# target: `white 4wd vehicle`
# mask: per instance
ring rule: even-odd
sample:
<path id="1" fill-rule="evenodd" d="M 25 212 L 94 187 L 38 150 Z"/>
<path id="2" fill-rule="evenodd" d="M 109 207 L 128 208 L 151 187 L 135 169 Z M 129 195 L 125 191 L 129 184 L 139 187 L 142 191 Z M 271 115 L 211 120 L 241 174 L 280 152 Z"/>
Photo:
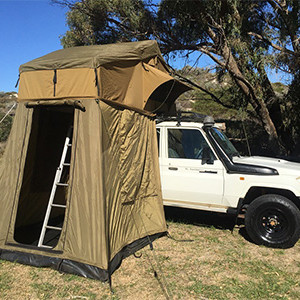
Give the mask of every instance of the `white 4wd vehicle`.
<path id="1" fill-rule="evenodd" d="M 300 236 L 300 164 L 274 158 L 256 157 L 241 157 L 238 152 L 222 131 L 214 125 L 213 118 L 207 117 L 201 122 L 192 118 L 181 117 L 180 119 L 173 118 L 157 120 L 157 128 L 161 179 L 164 205 L 227 213 L 234 213 L 237 217 L 241 212 L 245 212 L 245 224 L 247 232 L 255 243 L 278 248 L 285 248 L 292 247 L 298 240 Z"/>

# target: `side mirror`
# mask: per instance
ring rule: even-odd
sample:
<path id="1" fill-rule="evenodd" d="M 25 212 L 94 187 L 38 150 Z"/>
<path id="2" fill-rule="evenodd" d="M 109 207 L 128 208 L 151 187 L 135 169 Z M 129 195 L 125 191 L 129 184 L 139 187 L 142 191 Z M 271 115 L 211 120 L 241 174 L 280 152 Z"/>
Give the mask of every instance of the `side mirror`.
<path id="1" fill-rule="evenodd" d="M 202 165 L 207 164 L 214 164 L 214 162 L 211 149 L 209 147 L 205 147 L 203 148 L 202 157 Z"/>

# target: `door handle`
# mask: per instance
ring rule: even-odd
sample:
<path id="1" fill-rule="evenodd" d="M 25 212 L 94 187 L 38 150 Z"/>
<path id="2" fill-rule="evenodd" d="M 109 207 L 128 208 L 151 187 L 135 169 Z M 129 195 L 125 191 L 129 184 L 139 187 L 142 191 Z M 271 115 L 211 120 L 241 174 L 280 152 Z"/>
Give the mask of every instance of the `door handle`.
<path id="1" fill-rule="evenodd" d="M 179 169 L 176 167 L 169 167 L 168 169 L 173 171 L 177 171 Z"/>
<path id="2" fill-rule="evenodd" d="M 201 173 L 206 173 L 213 174 L 217 174 L 218 172 L 217 171 L 205 170 L 203 171 L 198 171 Z"/>

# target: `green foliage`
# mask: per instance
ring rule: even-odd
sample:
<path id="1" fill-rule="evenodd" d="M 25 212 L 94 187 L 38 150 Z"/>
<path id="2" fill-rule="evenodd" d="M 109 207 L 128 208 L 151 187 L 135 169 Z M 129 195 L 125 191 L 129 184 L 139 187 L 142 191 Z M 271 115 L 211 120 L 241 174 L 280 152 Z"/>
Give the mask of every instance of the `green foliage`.
<path id="1" fill-rule="evenodd" d="M 0 125 L 0 142 L 2 142 L 6 141 L 9 135 L 11 129 L 13 118 L 11 116 L 7 116 L 4 120 Z M 0 113 L 0 121 L 4 116 L 4 114 Z"/>
<path id="2" fill-rule="evenodd" d="M 235 120 L 238 116 L 238 110 L 233 108 L 229 109 L 217 103 L 211 99 L 211 97 L 205 93 L 200 91 L 199 90 L 196 94 L 196 99 L 193 106 L 193 110 L 202 114 L 209 115 L 213 116 L 216 119 L 224 119 L 235 118 Z M 225 103 L 229 103 L 230 97 L 231 96 L 228 91 L 225 97 L 224 94 L 222 98 L 224 102 Z M 218 95 L 221 92 L 216 92 L 214 93 Z"/>
<path id="3" fill-rule="evenodd" d="M 300 117 L 299 119 L 300 113 L 300 73 L 298 73 L 295 77 L 290 86 L 287 96 L 287 100 L 285 104 L 286 113 L 287 117 L 287 125 L 292 127 L 293 129 L 293 134 L 297 139 L 298 142 L 297 147 L 300 148 Z"/>
<path id="4" fill-rule="evenodd" d="M 0 92 L 0 122 L 9 110 L 10 110 L 17 98 L 17 94 L 14 92 Z M 13 115 L 14 115 L 15 109 L 15 107 L 10 113 L 10 114 L 6 116 L 4 120 L 0 123 L 0 143 L 5 142 L 7 139 L 9 135 L 11 128 L 13 120 L 12 114 Z M 2 149 L 0 146 L 0 153 Z"/>
<path id="5" fill-rule="evenodd" d="M 150 12 L 145 9 L 144 1 L 130 0 L 88 0 L 75 2 L 75 4 L 70 6 L 70 10 L 67 14 L 67 22 L 69 29 L 63 37 L 62 36 L 61 42 L 64 47 L 68 47 L 84 45 L 101 44 L 113 43 L 119 41 L 141 40 L 146 38 L 144 32 L 146 32 L 149 26 L 149 16 Z M 135 31 L 137 27 L 136 36 L 132 37 L 131 31 Z M 139 31 L 141 31 L 140 37 L 139 35 Z M 60 1 L 52 1 L 55 2 L 62 2 Z"/>

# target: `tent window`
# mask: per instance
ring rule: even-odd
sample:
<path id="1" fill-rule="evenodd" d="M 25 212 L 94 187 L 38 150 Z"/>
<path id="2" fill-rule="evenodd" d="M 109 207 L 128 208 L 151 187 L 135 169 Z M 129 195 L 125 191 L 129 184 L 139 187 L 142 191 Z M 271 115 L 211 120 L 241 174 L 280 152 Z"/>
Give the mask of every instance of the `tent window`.
<path id="1" fill-rule="evenodd" d="M 61 106 L 59 107 L 40 107 L 34 108 L 31 131 L 27 151 L 23 178 L 18 205 L 14 236 L 15 241 L 22 244 L 37 246 L 41 231 L 56 171 L 59 165 L 65 140 L 69 129 L 73 124 L 74 114 L 74 108 Z M 53 226 L 62 227 L 65 213 L 65 209 L 60 207 L 53 207 L 51 213 L 48 225 Z M 44 242 L 43 244 L 53 247 L 59 242 L 60 231 L 54 230 L 47 230 Z M 66 205 L 67 187 L 58 187 L 54 199 L 54 203 Z M 63 179 L 66 183 L 68 180 L 69 168 L 64 168 Z M 70 150 L 65 161 L 70 162 Z"/>

